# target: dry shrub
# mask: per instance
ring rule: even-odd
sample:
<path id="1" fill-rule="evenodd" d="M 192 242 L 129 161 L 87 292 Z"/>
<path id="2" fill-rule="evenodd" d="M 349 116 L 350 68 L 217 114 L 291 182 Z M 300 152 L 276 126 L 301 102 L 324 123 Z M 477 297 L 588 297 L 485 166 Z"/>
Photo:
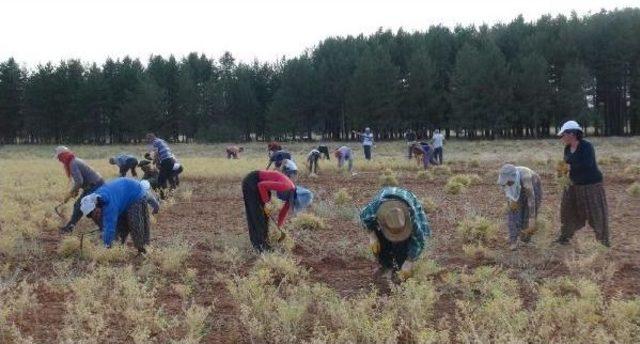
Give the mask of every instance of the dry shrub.
<path id="1" fill-rule="evenodd" d="M 626 177 L 633 178 L 640 178 L 640 165 L 630 165 L 624 169 L 624 173 Z"/>
<path id="2" fill-rule="evenodd" d="M 230 293 L 240 309 L 240 323 L 244 325 L 251 341 L 258 342 L 297 343 L 306 341 L 310 343 L 390 343 L 397 342 L 401 336 L 411 342 L 447 342 L 448 335 L 447 331 L 436 331 L 428 326 L 434 321 L 434 306 L 438 296 L 433 285 L 429 282 L 412 279 L 402 285 L 392 288 L 391 295 L 382 298 L 374 291 L 342 299 L 336 291 L 322 284 L 310 282 L 308 271 L 301 268 L 290 257 L 273 254 L 265 254 L 256 264 L 246 277 L 236 277 L 227 284 Z"/>
<path id="3" fill-rule="evenodd" d="M 475 168 L 479 168 L 480 166 L 480 161 L 477 159 L 473 159 L 468 162 L 468 167 Z"/>
<path id="4" fill-rule="evenodd" d="M 100 247 L 96 247 L 91 253 L 92 259 L 99 263 L 104 264 L 108 264 L 120 262 L 124 262 L 130 259 L 131 253 L 125 245 L 116 245 L 111 248 Z M 85 242 L 86 245 L 86 239 Z"/>
<path id="5" fill-rule="evenodd" d="M 473 216 L 475 217 L 468 218 L 462 221 L 457 228 L 457 233 L 464 243 L 479 244 L 488 245 L 492 243 L 497 239 L 498 229 L 498 225 L 492 220 L 479 216 Z"/>
<path id="6" fill-rule="evenodd" d="M 386 187 L 394 186 L 398 186 L 399 184 L 396 174 L 392 172 L 388 174 L 386 172 L 379 176 L 379 182 L 381 186 Z"/>
<path id="7" fill-rule="evenodd" d="M 40 244 L 40 241 L 23 234 L 22 232 L 10 230 L 0 230 L 0 254 L 7 258 L 20 259 L 26 259 L 40 256 L 44 253 Z"/>
<path id="8" fill-rule="evenodd" d="M 429 181 L 428 182 L 434 181 L 435 178 L 433 174 L 428 171 L 422 170 L 421 170 L 417 172 L 416 177 L 419 180 Z"/>
<path id="9" fill-rule="evenodd" d="M 193 344 L 200 343 L 208 331 L 207 319 L 214 310 L 214 305 L 206 307 L 192 303 L 188 308 L 184 310 L 185 317 L 184 322 L 187 331 L 185 337 L 177 343 L 184 344 Z"/>
<path id="10" fill-rule="evenodd" d="M 421 201 L 423 208 L 427 214 L 433 214 L 438 208 L 438 207 L 435 201 L 430 197 L 423 197 Z"/>
<path id="11" fill-rule="evenodd" d="M 466 190 L 466 186 L 464 184 L 450 180 L 446 183 L 445 188 L 445 192 L 450 193 L 448 194 L 456 195 Z"/>
<path id="12" fill-rule="evenodd" d="M 484 266 L 476 269 L 473 274 L 469 275 L 464 274 L 460 276 L 460 284 L 464 297 L 456 302 L 459 311 L 458 320 L 460 324 L 460 329 L 457 335 L 459 341 L 468 343 L 472 342 L 483 343 L 504 343 L 527 342 L 522 340 L 526 335 L 528 320 L 528 315 L 522 306 L 522 301 L 519 296 L 517 282 L 509 277 L 506 273 L 498 268 Z"/>
<path id="13" fill-rule="evenodd" d="M 84 238 L 82 245 L 82 252 L 80 252 L 80 245 L 81 243 L 79 237 L 74 235 L 70 235 L 63 238 L 63 239 L 59 244 L 57 250 L 59 255 L 66 258 L 74 256 L 78 256 L 82 258 L 89 258 L 93 256 L 96 249 L 96 247 L 88 238 Z"/>
<path id="14" fill-rule="evenodd" d="M 156 303 L 156 290 L 149 285 L 140 281 L 133 271 L 131 265 L 123 268 L 105 267 L 99 267 L 91 273 L 72 282 L 70 286 L 73 296 L 66 304 L 66 312 L 64 318 L 65 324 L 61 334 L 64 342 L 87 343 L 97 342 L 101 338 L 108 338 L 116 342 L 127 342 L 144 343 L 152 340 L 152 335 L 161 332 L 166 325 L 166 321 Z"/>
<path id="15" fill-rule="evenodd" d="M 5 279 L 4 276 L 0 279 L 0 338 L 2 342 L 13 343 L 33 343 L 32 339 L 23 336 L 17 326 L 15 325 L 14 320 L 21 318 L 26 312 L 39 306 L 36 296 L 34 292 L 35 285 L 29 284 L 25 279 L 17 284 L 17 274 L 16 274 Z"/>
<path id="16" fill-rule="evenodd" d="M 626 191 L 630 196 L 638 198 L 639 196 L 640 198 L 640 184 L 639 182 L 635 182 L 629 186 L 626 190 Z"/>
<path id="17" fill-rule="evenodd" d="M 475 244 L 464 244 L 462 248 L 465 255 L 469 257 L 473 258 L 477 260 L 491 259 L 495 259 L 496 255 L 496 252 L 480 243 Z"/>
<path id="18" fill-rule="evenodd" d="M 302 213 L 293 218 L 291 222 L 291 226 L 295 229 L 300 230 L 308 230 L 312 231 L 323 230 L 327 228 L 327 226 L 324 221 L 324 220 L 312 214 L 306 213 Z"/>
<path id="19" fill-rule="evenodd" d="M 350 204 L 353 200 L 352 196 L 351 196 L 346 188 L 340 188 L 334 195 L 334 203 L 337 205 L 341 206 Z"/>
<path id="20" fill-rule="evenodd" d="M 149 250 L 149 256 L 156 265 L 165 273 L 175 273 L 180 271 L 183 267 L 189 255 L 191 247 L 187 243 L 181 242 L 174 242 L 157 249 Z"/>
<path id="21" fill-rule="evenodd" d="M 469 187 L 480 182 L 481 178 L 476 174 L 457 174 L 452 177 L 447 181 L 450 183 L 456 183 L 461 184 L 466 187 Z"/>

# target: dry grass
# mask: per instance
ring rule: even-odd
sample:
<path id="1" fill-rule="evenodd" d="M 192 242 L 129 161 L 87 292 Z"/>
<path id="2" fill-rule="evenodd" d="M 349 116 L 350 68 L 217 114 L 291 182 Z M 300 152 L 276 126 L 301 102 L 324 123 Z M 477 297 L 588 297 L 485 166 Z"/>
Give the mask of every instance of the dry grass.
<path id="1" fill-rule="evenodd" d="M 291 227 L 297 230 L 305 230 L 314 231 L 327 229 L 327 225 L 325 224 L 324 220 L 312 214 L 308 213 L 301 213 L 291 220 Z"/>
<path id="2" fill-rule="evenodd" d="M 640 184 L 639 182 L 635 182 L 629 186 L 626 190 L 626 191 L 629 195 L 633 197 L 638 198 L 640 197 Z"/>

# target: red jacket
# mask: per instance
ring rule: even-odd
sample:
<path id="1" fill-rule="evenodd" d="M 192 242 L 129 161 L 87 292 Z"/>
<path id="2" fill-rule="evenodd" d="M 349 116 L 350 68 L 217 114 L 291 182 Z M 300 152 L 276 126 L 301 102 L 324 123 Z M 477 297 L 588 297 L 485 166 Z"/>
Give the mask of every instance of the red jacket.
<path id="1" fill-rule="evenodd" d="M 266 203 L 270 201 L 270 191 L 285 192 L 295 190 L 295 184 L 285 175 L 278 171 L 265 170 L 263 171 L 259 171 L 259 176 L 258 189 L 262 202 Z M 278 216 L 278 226 L 282 226 L 285 220 L 290 207 L 290 202 L 286 201 Z"/>

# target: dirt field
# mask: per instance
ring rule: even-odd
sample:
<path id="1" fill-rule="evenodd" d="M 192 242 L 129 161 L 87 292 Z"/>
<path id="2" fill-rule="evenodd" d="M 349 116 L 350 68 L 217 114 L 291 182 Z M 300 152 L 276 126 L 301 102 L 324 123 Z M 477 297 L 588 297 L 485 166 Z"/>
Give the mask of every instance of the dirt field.
<path id="1" fill-rule="evenodd" d="M 560 157 L 561 145 L 556 141 L 483 143 L 454 142 L 445 149 L 446 169 L 431 170 L 427 176 L 418 173 L 414 163 L 405 160 L 403 143 L 379 144 L 375 163 L 358 162 L 354 177 L 336 171 L 334 160 L 322 161 L 319 178 L 301 177 L 298 183 L 316 192 L 311 212 L 326 223 L 325 229 L 301 230 L 290 221 L 286 228 L 288 239 L 276 248 L 276 255 L 292 258 L 300 268 L 308 270 L 308 286 L 325 285 L 343 300 L 357 299 L 373 290 L 377 301 L 386 304 L 396 296 L 398 288 L 374 273 L 377 265 L 367 248 L 367 235 L 356 219 L 356 207 L 363 207 L 380 188 L 379 176 L 388 165 L 400 185 L 433 203 L 426 209 L 433 232 L 415 279 L 433 289 L 436 296 L 422 327 L 438 332 L 427 340 L 410 326 L 389 325 L 399 333 L 391 339 L 381 337 L 379 342 L 598 342 L 604 337 L 617 342 L 632 342 L 640 338 L 640 305 L 638 295 L 640 280 L 640 199 L 626 191 L 637 178 L 627 167 L 640 164 L 639 141 L 634 139 L 596 140 L 608 197 L 612 247 L 605 250 L 595 242 L 591 228 L 583 228 L 569 246 L 556 246 L 550 243 L 558 234 L 561 187 L 556 181 L 554 167 Z M 271 329 L 280 329 L 280 334 L 253 328 L 247 321 L 260 312 L 232 292 L 231 284 L 241 287 L 261 259 L 250 250 L 240 184 L 243 175 L 266 160 L 260 146 L 255 145 L 238 161 L 208 158 L 222 155 L 222 146 L 177 147 L 186 169 L 181 187 L 155 218 L 152 233 L 152 250 L 147 258 L 135 256 L 132 248 L 106 253 L 97 248 L 97 237 L 88 234 L 85 244 L 90 252 L 82 255 L 74 241 L 65 251 L 56 229 L 60 224 L 51 207 L 66 187 L 60 166 L 43 158 L 47 152 L 32 148 L 0 151 L 3 165 L 16 165 L 2 181 L 3 203 L 0 237 L 0 301 L 6 302 L 0 313 L 0 342 L 183 342 L 187 343 L 318 342 L 369 342 L 363 337 L 331 336 L 341 326 L 323 318 L 312 300 L 289 323 L 305 329 L 284 337 L 287 328 L 277 316 Z M 542 175 L 544 195 L 541 226 L 532 243 L 512 253 L 507 247 L 504 219 L 505 197 L 495 184 L 499 167 L 506 161 L 529 166 Z M 543 299 L 548 283 L 566 278 L 576 282 L 575 300 L 585 309 L 586 292 L 580 287 L 583 280 L 598 286 L 603 296 L 592 311 L 599 316 L 576 335 L 571 329 L 531 330 L 532 325 L 546 328 Z M 498 294 L 503 280 L 515 282 L 514 307 L 505 307 L 526 318 L 523 328 L 497 327 L 485 333 L 477 328 L 492 315 L 509 313 L 487 307 L 484 288 L 473 283 L 495 283 L 488 295 Z M 457 228 L 461 222 L 477 215 L 490 220 L 499 230 L 496 236 L 477 244 L 477 250 L 468 249 Z M 444 191 L 448 178 L 457 174 L 478 174 L 479 180 L 457 195 Z M 134 287 L 144 291 L 131 292 L 126 284 L 111 286 L 107 268 L 119 274 L 131 264 Z M 621 325 L 610 322 L 609 310 L 614 301 L 627 301 L 628 321 Z M 103 149 L 89 161 L 110 177 L 116 173 L 102 160 L 117 148 Z M 339 205 L 333 197 L 343 188 L 354 201 Z M 306 145 L 291 146 L 301 170 Z M 21 167 L 37 165 L 40 160 L 47 166 L 29 171 L 37 177 L 27 180 Z M 490 274 L 475 282 L 471 276 L 488 266 Z M 563 302 L 573 302 L 572 295 L 561 294 Z M 295 298 L 280 290 L 283 300 Z M 573 314 L 571 321 L 580 321 L 580 314 Z M 82 229 L 91 228 L 85 218 Z M 81 147 L 80 152 L 89 152 L 91 147 Z M 8 232 L 19 230 L 19 238 Z M 306 319 L 315 313 L 318 319 Z"/>

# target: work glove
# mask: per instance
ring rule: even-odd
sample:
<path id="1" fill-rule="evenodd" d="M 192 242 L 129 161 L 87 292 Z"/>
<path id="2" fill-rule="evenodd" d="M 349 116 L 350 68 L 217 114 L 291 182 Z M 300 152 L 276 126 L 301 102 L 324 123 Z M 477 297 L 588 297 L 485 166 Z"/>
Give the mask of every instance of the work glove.
<path id="1" fill-rule="evenodd" d="M 280 230 L 279 231 L 279 237 L 277 238 L 277 242 L 279 242 L 279 243 L 283 241 L 286 237 L 286 233 L 284 231 Z"/>
<path id="2" fill-rule="evenodd" d="M 72 190 L 64 197 L 63 202 L 63 203 L 67 203 L 70 200 L 78 196 L 78 190 Z"/>
<path id="3" fill-rule="evenodd" d="M 559 161 L 556 166 L 556 172 L 558 177 L 568 176 L 567 175 L 569 174 L 570 167 L 567 163 L 563 161 Z"/>
<path id="4" fill-rule="evenodd" d="M 513 212 L 515 212 L 519 211 L 520 208 L 520 204 L 519 206 L 518 202 L 509 201 L 509 210 Z"/>
<path id="5" fill-rule="evenodd" d="M 269 207 L 265 206 L 264 209 L 264 213 L 267 218 L 270 218 L 271 216 L 272 211 Z"/>
<path id="6" fill-rule="evenodd" d="M 378 239 L 375 235 L 374 233 L 371 233 L 369 242 L 369 246 L 371 250 L 371 251 L 375 256 L 379 255 L 381 249 L 379 240 Z"/>
<path id="7" fill-rule="evenodd" d="M 399 278 L 403 281 L 405 281 L 413 275 L 413 264 L 410 260 L 406 260 L 403 264 L 400 271 L 398 273 Z"/>

